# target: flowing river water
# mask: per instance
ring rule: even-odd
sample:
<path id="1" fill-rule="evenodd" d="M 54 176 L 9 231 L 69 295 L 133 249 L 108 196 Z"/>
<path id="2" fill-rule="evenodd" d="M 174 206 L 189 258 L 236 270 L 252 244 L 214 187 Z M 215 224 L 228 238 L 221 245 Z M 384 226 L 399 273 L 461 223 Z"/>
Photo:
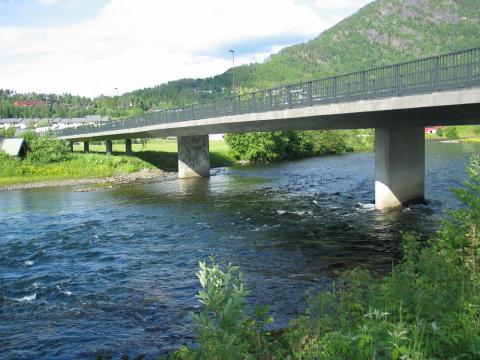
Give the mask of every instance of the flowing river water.
<path id="1" fill-rule="evenodd" d="M 381 274 L 388 272 L 400 256 L 401 231 L 414 231 L 426 238 L 434 233 L 443 212 L 459 205 L 450 189 L 460 186 L 465 177 L 463 170 L 473 152 L 480 153 L 480 145 L 428 142 L 426 154 L 426 205 L 416 205 L 399 211 L 384 213 L 373 210 L 374 188 L 374 154 L 370 152 L 313 158 L 265 165 L 234 167 L 214 170 L 210 179 L 170 180 L 90 192 L 76 192 L 70 187 L 0 192 L 0 357 L 16 359 L 48 359 L 93 358 L 97 355 L 113 356 L 143 354 L 151 358 L 193 341 L 193 325 L 191 314 L 199 305 L 195 295 L 200 287 L 195 276 L 199 262 L 214 253 L 218 260 L 240 265 L 251 292 L 249 304 L 270 304 L 276 327 L 286 326 L 289 320 L 304 311 L 306 290 L 328 288 L 336 279 L 335 271 L 363 267 Z"/>

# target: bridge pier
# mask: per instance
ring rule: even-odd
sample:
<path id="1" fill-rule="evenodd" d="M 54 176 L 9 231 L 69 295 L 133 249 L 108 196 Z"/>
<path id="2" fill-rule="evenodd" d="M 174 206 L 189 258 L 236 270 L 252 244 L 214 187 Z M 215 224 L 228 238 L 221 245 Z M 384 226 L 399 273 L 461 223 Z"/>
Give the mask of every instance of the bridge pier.
<path id="1" fill-rule="evenodd" d="M 125 142 L 126 150 L 126 154 L 127 156 L 131 156 L 133 152 L 132 151 L 132 140 L 130 139 L 126 139 Z"/>
<path id="2" fill-rule="evenodd" d="M 376 170 L 375 193 L 375 205 L 378 210 L 385 210 L 398 208 L 408 203 L 424 201 L 425 162 L 425 136 L 423 127 L 411 127 L 407 128 L 377 128 L 375 136 L 375 164 Z"/>
<path id="3" fill-rule="evenodd" d="M 85 153 L 89 153 L 89 143 L 90 142 L 86 141 L 84 143 L 84 151 Z"/>
<path id="4" fill-rule="evenodd" d="M 210 176 L 209 142 L 209 135 L 199 135 L 197 136 L 182 136 L 178 137 L 178 175 L 180 179 L 194 177 L 206 177 Z"/>
<path id="5" fill-rule="evenodd" d="M 72 152 L 74 152 L 74 142 L 72 141 L 69 142 L 70 150 Z"/>
<path id="6" fill-rule="evenodd" d="M 112 150 L 113 147 L 112 142 L 111 140 L 107 140 L 105 143 L 106 147 L 106 153 L 107 155 L 111 155 L 113 151 Z"/>

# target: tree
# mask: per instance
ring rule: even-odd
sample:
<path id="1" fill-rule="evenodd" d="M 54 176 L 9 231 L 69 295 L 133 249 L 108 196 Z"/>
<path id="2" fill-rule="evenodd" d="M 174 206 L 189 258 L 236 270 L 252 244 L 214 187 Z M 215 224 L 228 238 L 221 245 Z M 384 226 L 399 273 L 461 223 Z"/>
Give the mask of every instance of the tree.
<path id="1" fill-rule="evenodd" d="M 5 133 L 4 133 L 6 138 L 11 138 L 15 136 L 16 130 L 14 127 L 9 127 L 5 129 Z"/>
<path id="2" fill-rule="evenodd" d="M 457 128 L 455 127 L 448 127 L 445 132 L 446 137 L 451 140 L 460 138 L 459 137 L 458 135 Z"/>

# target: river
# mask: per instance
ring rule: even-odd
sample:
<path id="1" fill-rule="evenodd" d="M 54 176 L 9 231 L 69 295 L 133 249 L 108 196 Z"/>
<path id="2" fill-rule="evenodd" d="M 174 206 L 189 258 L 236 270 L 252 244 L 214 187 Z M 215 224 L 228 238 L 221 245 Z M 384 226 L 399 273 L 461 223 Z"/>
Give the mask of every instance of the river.
<path id="1" fill-rule="evenodd" d="M 221 261 L 240 265 L 251 292 L 249 303 L 270 304 L 276 327 L 286 326 L 291 318 L 304 310 L 306 289 L 327 289 L 336 279 L 335 271 L 361 266 L 380 274 L 388 272 L 400 257 L 401 231 L 415 231 L 426 239 L 433 234 L 443 212 L 459 205 L 450 190 L 461 185 L 466 176 L 463 172 L 471 154 L 480 151 L 480 145 L 428 142 L 426 154 L 426 205 L 417 205 L 395 212 L 382 213 L 373 210 L 374 188 L 374 154 L 369 152 L 323 157 L 264 165 L 234 167 L 213 170 L 211 179 L 173 180 L 127 186 L 92 192 L 73 192 L 74 188 L 53 188 L 0 192 L 0 357 L 23 359 L 93 358 L 97 355 L 110 355 L 117 359 L 122 354 L 145 354 L 151 358 L 193 341 L 193 327 L 191 312 L 198 308 L 196 294 L 199 288 L 195 274 L 199 263 L 213 253 Z"/>

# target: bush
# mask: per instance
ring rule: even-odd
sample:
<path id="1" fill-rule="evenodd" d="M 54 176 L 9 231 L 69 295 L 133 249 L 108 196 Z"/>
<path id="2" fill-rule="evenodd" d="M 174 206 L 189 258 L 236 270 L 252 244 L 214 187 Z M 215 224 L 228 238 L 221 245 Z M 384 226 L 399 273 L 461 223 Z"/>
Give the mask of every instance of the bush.
<path id="1" fill-rule="evenodd" d="M 448 139 L 452 140 L 457 139 L 459 138 L 458 134 L 457 129 L 456 127 L 447 127 L 445 131 L 445 135 Z"/>
<path id="2" fill-rule="evenodd" d="M 14 127 L 9 127 L 7 128 L 0 128 L 0 137 L 11 138 L 15 136 L 16 130 Z"/>
<path id="3" fill-rule="evenodd" d="M 437 136 L 441 137 L 445 134 L 443 134 L 443 130 L 442 128 L 438 128 L 436 134 Z"/>
<path id="4" fill-rule="evenodd" d="M 368 147 L 367 143 L 372 141 L 370 135 L 364 132 L 325 130 L 327 131 L 304 131 L 252 133 L 238 134 L 228 134 L 224 137 L 226 142 L 239 158 L 255 162 L 266 162 L 284 159 L 304 157 L 315 155 L 330 154 L 339 154 L 352 149 L 355 147 L 362 148 Z"/>
<path id="5" fill-rule="evenodd" d="M 32 132 L 27 132 L 26 139 L 27 137 L 27 143 L 30 149 L 27 158 L 29 161 L 46 163 L 50 163 L 62 161 L 68 159 L 70 151 L 67 141 L 58 140 L 53 132 L 49 131 L 42 135 L 38 135 Z"/>

